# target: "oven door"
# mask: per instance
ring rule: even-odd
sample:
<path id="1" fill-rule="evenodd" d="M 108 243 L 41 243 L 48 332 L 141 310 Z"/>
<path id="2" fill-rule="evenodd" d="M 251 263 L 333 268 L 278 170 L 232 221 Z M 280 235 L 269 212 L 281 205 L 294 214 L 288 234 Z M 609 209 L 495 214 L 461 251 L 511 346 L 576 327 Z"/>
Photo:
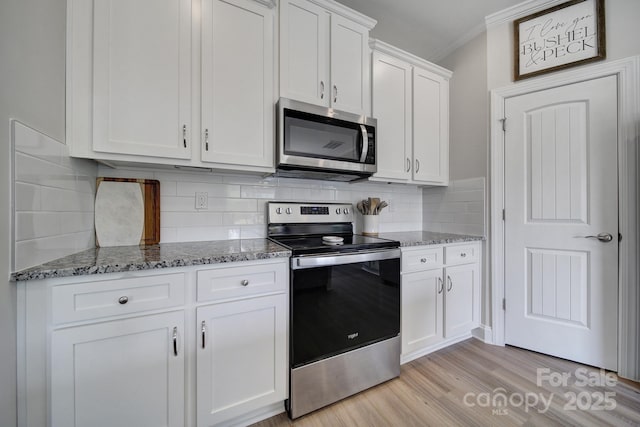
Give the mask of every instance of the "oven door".
<path id="1" fill-rule="evenodd" d="M 291 292 L 291 367 L 295 368 L 399 335 L 400 327 L 400 249 L 373 252 L 325 256 L 292 257 Z"/>

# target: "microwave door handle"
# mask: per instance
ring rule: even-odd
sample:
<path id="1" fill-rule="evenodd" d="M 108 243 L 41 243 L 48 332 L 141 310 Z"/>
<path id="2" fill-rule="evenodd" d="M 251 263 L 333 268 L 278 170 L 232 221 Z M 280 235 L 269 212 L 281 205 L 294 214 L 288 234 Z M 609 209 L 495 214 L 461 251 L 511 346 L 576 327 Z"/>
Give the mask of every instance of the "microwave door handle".
<path id="1" fill-rule="evenodd" d="M 360 159 L 360 163 L 365 163 L 366 158 L 368 153 L 368 135 L 367 130 L 365 126 L 361 124 L 360 126 L 362 137 L 362 148 L 361 152 L 362 152 Z"/>

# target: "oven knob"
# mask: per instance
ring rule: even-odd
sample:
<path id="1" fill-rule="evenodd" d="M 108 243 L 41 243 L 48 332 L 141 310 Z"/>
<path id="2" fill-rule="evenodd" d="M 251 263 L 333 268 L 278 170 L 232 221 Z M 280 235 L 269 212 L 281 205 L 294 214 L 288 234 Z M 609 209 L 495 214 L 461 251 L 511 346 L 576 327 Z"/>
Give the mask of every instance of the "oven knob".
<path id="1" fill-rule="evenodd" d="M 287 214 L 291 214 L 292 213 L 292 209 L 291 208 L 287 208 L 286 211 Z"/>
<path id="2" fill-rule="evenodd" d="M 278 214 L 282 214 L 282 209 L 283 208 L 279 207 L 277 208 L 276 209 L 276 213 Z"/>
<path id="3" fill-rule="evenodd" d="M 349 209 L 347 208 L 346 207 L 343 211 L 343 212 L 345 215 L 349 214 Z"/>
<path id="4" fill-rule="evenodd" d="M 341 209 L 339 208 L 336 209 L 336 214 L 340 215 L 339 214 L 341 213 Z"/>

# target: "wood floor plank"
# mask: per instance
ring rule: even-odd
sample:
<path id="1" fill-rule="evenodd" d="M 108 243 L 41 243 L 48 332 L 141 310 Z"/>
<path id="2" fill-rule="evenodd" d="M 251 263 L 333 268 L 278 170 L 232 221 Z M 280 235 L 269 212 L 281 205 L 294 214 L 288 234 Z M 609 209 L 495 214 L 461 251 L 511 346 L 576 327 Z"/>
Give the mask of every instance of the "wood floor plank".
<path id="1" fill-rule="evenodd" d="M 291 422 L 284 413 L 253 425 L 257 427 L 280 427 L 293 425 L 297 427 L 348 427 L 357 426 L 376 427 L 399 426 L 415 427 L 434 426 L 640 426 L 640 383 L 617 380 L 609 374 L 612 385 L 601 384 L 602 374 L 600 370 L 569 361 L 513 347 L 499 347 L 485 344 L 475 339 L 470 339 L 403 365 L 399 377 Z M 609 392 L 608 405 L 593 406 Z M 562 384 L 554 383 L 552 378 L 559 379 L 563 375 L 568 376 Z M 588 377 L 592 382 L 584 385 L 583 377 Z M 506 403 L 498 398 L 504 394 Z"/>

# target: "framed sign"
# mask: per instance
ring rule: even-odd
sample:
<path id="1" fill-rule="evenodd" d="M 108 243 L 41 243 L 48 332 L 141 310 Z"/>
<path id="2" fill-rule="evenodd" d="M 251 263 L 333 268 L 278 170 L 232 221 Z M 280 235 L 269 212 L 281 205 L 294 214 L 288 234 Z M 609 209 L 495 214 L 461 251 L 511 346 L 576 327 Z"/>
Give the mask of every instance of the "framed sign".
<path id="1" fill-rule="evenodd" d="M 515 56 L 514 81 L 590 62 L 604 59 L 606 54 L 604 8 L 604 0 L 573 0 L 556 6 L 518 19 L 514 21 L 514 52 Z"/>

